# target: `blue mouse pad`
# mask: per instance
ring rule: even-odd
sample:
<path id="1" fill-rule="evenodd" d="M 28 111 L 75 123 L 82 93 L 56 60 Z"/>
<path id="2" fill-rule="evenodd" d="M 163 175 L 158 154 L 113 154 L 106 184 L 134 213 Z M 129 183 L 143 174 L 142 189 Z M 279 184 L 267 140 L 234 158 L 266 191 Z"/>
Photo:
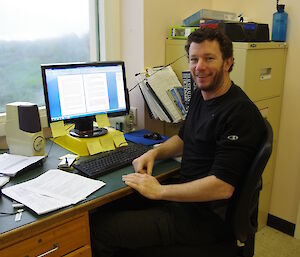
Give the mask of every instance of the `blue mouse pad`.
<path id="1" fill-rule="evenodd" d="M 126 140 L 136 143 L 146 145 L 152 145 L 164 142 L 165 141 L 169 138 L 168 137 L 164 135 L 161 135 L 162 139 L 158 140 L 148 139 L 149 138 L 144 138 L 144 135 L 147 134 L 152 133 L 151 131 L 143 129 L 144 130 L 140 130 L 124 134 Z"/>

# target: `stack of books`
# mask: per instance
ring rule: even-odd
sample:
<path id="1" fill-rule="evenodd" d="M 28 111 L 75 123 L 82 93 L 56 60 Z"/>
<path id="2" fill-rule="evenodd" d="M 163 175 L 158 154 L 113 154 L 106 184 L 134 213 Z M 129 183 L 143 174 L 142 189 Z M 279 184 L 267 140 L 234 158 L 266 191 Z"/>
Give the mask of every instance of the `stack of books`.
<path id="1" fill-rule="evenodd" d="M 147 72 L 141 73 L 136 76 L 139 86 L 150 116 L 152 118 L 171 123 L 178 123 L 185 119 L 188 109 L 188 105 L 194 86 L 191 76 L 189 72 L 183 72 L 184 80 L 184 87 L 179 81 L 171 66 L 147 69 Z"/>
<path id="2" fill-rule="evenodd" d="M 205 9 L 201 9 L 184 19 L 181 26 L 172 26 L 170 29 L 169 37 L 173 39 L 186 39 L 189 35 L 191 33 L 201 27 L 218 28 L 225 30 L 219 26 L 227 23 L 234 24 L 239 24 L 238 21 L 241 16 L 237 16 L 236 13 L 221 11 Z"/>
<path id="3" fill-rule="evenodd" d="M 189 106 L 190 100 L 193 92 L 196 88 L 196 84 L 193 79 L 191 74 L 190 71 L 182 71 L 183 90 L 184 97 L 183 95 L 184 101 L 184 105 L 187 112 L 189 108 Z"/>
<path id="4" fill-rule="evenodd" d="M 237 21 L 238 17 L 236 13 L 228 12 L 213 10 L 205 9 L 201 9 L 185 19 L 183 21 L 184 26 L 200 26 L 201 23 L 205 23 L 209 21 L 210 20 L 219 21 Z"/>

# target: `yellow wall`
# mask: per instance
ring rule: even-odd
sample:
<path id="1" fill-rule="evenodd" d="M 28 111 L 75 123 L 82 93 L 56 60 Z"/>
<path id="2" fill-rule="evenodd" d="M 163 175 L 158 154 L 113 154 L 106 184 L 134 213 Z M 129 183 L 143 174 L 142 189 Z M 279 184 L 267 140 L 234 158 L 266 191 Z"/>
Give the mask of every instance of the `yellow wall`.
<path id="1" fill-rule="evenodd" d="M 201 0 L 197 1 L 193 0 L 161 0 L 120 0 L 121 10 L 121 55 L 126 64 L 127 82 L 129 88 L 133 88 L 138 82 L 134 79 L 134 74 L 142 71 L 146 66 L 156 66 L 165 64 L 165 40 L 169 33 L 170 26 L 177 25 L 182 25 L 183 19 L 199 9 L 211 7 L 211 0 Z M 130 102 L 131 106 L 138 107 L 138 128 L 144 128 L 144 102 L 138 87 L 130 92 Z"/>
<path id="2" fill-rule="evenodd" d="M 284 87 L 280 130 L 279 135 L 277 156 L 274 179 L 270 211 L 271 214 L 296 224 L 297 213 L 300 196 L 300 153 L 300 119 L 298 114 L 300 107 L 300 89 L 298 71 L 300 56 L 300 51 L 297 45 L 300 41 L 300 35 L 299 31 L 300 21 L 300 6 L 297 0 L 283 0 L 279 2 L 286 4 L 286 10 L 289 14 L 287 39 L 288 47 L 285 82 Z M 198 10 L 203 8 L 221 10 L 241 13 L 253 21 L 264 23 L 268 23 L 271 32 L 272 26 L 272 15 L 275 11 L 275 0 L 229 0 L 225 1 L 221 0 L 207 0 L 203 1 L 185 0 L 143 0 L 144 17 L 143 38 L 143 56 L 142 58 L 144 66 L 154 66 L 164 64 L 165 48 L 165 39 L 168 34 L 169 27 L 173 25 L 180 25 L 183 19 Z M 144 113 L 142 113 L 138 120 L 143 120 Z M 137 102 L 143 102 L 141 96 L 139 96 Z M 122 0 L 130 2 L 139 0 Z"/>
<path id="3" fill-rule="evenodd" d="M 144 61 L 145 67 L 150 66 L 157 66 L 165 64 L 165 40 L 168 36 L 170 27 L 176 25 L 183 25 L 183 19 L 202 8 L 211 8 L 211 0 L 175 0 L 144 0 Z M 156 120 L 152 120 L 146 119 L 146 127 L 161 133 L 163 132 L 163 127 L 162 123 Z"/>
<path id="4" fill-rule="evenodd" d="M 176 25 L 182 25 L 183 19 L 200 9 L 205 8 L 211 8 L 211 0 L 198 0 L 200 1 L 190 0 L 145 0 L 144 3 L 144 27 L 145 35 L 144 33 L 145 45 L 145 66 L 151 66 L 164 65 L 165 59 L 165 40 L 168 36 L 170 27 Z"/>
<path id="5" fill-rule="evenodd" d="M 300 25 L 300 15 L 299 17 L 300 8 L 299 1 L 295 0 L 285 0 L 279 2 L 286 5 L 285 11 L 289 14 L 287 38 L 288 46 L 288 50 L 282 107 L 280 130 L 278 144 L 277 156 L 272 194 L 270 212 L 271 214 L 291 222 L 296 223 L 300 193 L 300 153 L 299 149 L 300 137 L 300 118 L 297 112 L 300 108 L 300 100 L 299 69 L 300 51 L 298 45 L 300 41 L 299 27 Z M 269 23 L 271 32 L 272 24 L 272 15 L 275 10 L 275 1 L 271 0 L 267 0 L 261 1 L 257 0 L 237 1 L 230 0 L 224 1 L 213 0 L 212 7 L 220 10 L 224 9 L 229 11 L 240 12 L 256 21 L 260 22 Z"/>
<path id="6" fill-rule="evenodd" d="M 289 45 L 287 60 L 286 72 L 283 99 L 280 131 L 277 158 L 272 196 L 270 213 L 283 218 L 293 223 L 296 223 L 297 214 L 300 197 L 300 153 L 299 148 L 300 144 L 300 119 L 299 115 L 300 103 L 299 67 L 300 53 L 299 46 L 300 38 L 299 34 L 300 16 L 299 18 L 300 7 L 299 2 L 295 0 L 286 0 L 287 8 L 287 12 L 289 13 L 288 36 L 287 40 Z"/>

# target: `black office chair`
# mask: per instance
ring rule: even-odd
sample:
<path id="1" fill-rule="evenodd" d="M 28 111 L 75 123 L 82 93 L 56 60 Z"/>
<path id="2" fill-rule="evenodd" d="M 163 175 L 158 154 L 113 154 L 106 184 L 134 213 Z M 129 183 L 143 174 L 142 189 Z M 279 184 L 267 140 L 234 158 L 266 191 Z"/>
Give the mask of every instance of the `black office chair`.
<path id="1" fill-rule="evenodd" d="M 262 174 L 268 161 L 272 151 L 273 133 L 271 126 L 266 119 L 265 122 L 267 129 L 266 135 L 254 159 L 249 171 L 245 177 L 239 190 L 236 190 L 234 194 L 231 209 L 232 211 L 229 215 L 233 229 L 235 238 L 230 240 L 211 245 L 187 246 L 180 246 L 180 245 L 164 247 L 153 247 L 139 250 L 137 256 L 142 257 L 169 257 L 181 257 L 186 256 L 191 257 L 195 256 L 200 257 L 252 257 L 254 254 L 254 248 L 255 234 L 257 230 L 257 225 L 258 203 L 260 191 L 262 188 Z M 236 243 L 239 241 L 239 245 Z"/>

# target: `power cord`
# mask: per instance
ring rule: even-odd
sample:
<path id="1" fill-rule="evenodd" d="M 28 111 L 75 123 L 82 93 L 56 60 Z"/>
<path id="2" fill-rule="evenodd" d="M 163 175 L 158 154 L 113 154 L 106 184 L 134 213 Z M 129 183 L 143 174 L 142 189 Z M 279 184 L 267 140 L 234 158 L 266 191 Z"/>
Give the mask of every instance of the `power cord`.
<path id="1" fill-rule="evenodd" d="M 159 68 L 159 67 L 161 68 L 157 70 L 151 74 L 146 78 L 145 78 L 137 83 L 137 84 L 130 89 L 129 88 L 129 92 L 131 92 L 133 90 L 142 83 L 148 78 L 152 76 L 158 72 L 175 63 L 182 58 L 187 56 L 187 54 L 185 54 L 181 56 L 176 59 L 172 62 L 168 64 L 163 66 L 155 67 L 153 68 Z M 135 74 L 135 76 L 137 76 L 141 74 L 144 74 L 142 73 L 144 72 Z"/>
<path id="2" fill-rule="evenodd" d="M 15 215 L 19 212 L 17 211 L 13 211 L 15 212 L 0 212 L 0 215 L 3 216 Z"/>

